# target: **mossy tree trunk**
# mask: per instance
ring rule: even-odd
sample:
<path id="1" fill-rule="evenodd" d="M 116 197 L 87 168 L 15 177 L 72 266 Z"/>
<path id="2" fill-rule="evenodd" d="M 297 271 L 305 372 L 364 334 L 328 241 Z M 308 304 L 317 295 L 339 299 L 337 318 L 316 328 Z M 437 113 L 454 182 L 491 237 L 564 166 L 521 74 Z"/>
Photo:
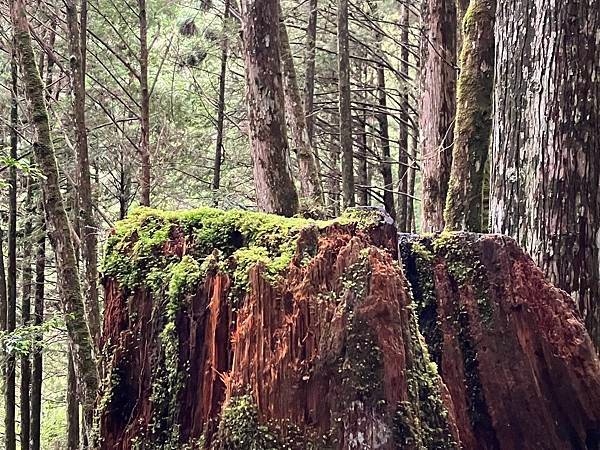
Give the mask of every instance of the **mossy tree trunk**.
<path id="1" fill-rule="evenodd" d="M 286 25 L 283 17 L 280 17 L 279 31 L 283 81 L 286 115 L 291 135 L 292 149 L 296 152 L 300 183 L 300 196 L 311 200 L 315 206 L 320 207 L 324 205 L 322 186 L 317 163 L 313 147 L 310 141 L 306 123 L 306 118 L 300 93 Z"/>
<path id="2" fill-rule="evenodd" d="M 421 70 L 420 127 L 420 144 L 422 167 L 422 183 L 423 187 L 421 229 L 426 232 L 439 231 L 444 227 L 443 213 L 446 199 L 451 164 L 453 135 L 453 124 L 455 113 L 456 75 L 456 7 L 455 0 L 423 0 L 422 5 Z"/>
<path id="3" fill-rule="evenodd" d="M 245 53 L 245 63 L 250 130 L 251 150 L 258 208 L 263 211 L 288 216 L 294 215 L 298 210 L 298 196 L 292 176 L 286 130 L 284 98 L 281 73 L 279 25 L 279 0 L 243 0 L 242 5 L 242 24 Z"/>
<path id="4" fill-rule="evenodd" d="M 51 242 L 55 251 L 61 302 L 73 354 L 85 419 L 89 425 L 86 429 L 91 430 L 92 412 L 98 386 L 98 374 L 93 356 L 91 336 L 86 322 L 71 225 L 65 210 L 59 184 L 58 168 L 53 146 L 48 115 L 44 98 L 44 88 L 38 70 L 29 30 L 29 25 L 23 0 L 12 0 L 10 4 L 11 8 L 11 18 L 27 99 L 29 103 L 32 118 L 37 134 L 37 140 L 34 144 L 35 161 L 44 178 L 43 189 L 47 217 L 51 235 Z"/>
<path id="5" fill-rule="evenodd" d="M 600 145 L 600 45 L 598 39 L 600 0 L 548 0 L 544 2 L 529 0 L 503 0 L 498 2 L 496 22 L 496 78 L 494 96 L 492 184 L 491 189 L 491 231 L 511 235 L 530 251 L 534 259 L 552 281 L 574 297 L 596 346 L 600 346 L 600 241 L 600 167 L 598 150 Z"/>
<path id="6" fill-rule="evenodd" d="M 494 57 L 494 21 L 496 0 L 472 0 L 464 17 L 462 34 L 463 38 L 460 67 L 460 74 L 457 85 L 457 106 L 455 122 L 452 165 L 445 211 L 445 227 L 452 230 L 466 230 L 478 232 L 482 231 L 482 197 L 483 179 L 490 141 L 491 123 Z"/>
<path id="7" fill-rule="evenodd" d="M 83 260 L 86 285 L 85 300 L 87 322 L 96 348 L 99 344 L 101 331 L 97 280 L 98 274 L 97 227 L 94 216 L 87 133 L 85 113 L 85 74 L 83 70 L 83 55 L 81 41 L 82 35 L 80 31 L 77 7 L 73 0 L 65 0 L 69 44 L 73 106 L 73 121 L 75 125 L 76 139 L 77 173 L 77 190 L 79 199 L 81 249 Z"/>

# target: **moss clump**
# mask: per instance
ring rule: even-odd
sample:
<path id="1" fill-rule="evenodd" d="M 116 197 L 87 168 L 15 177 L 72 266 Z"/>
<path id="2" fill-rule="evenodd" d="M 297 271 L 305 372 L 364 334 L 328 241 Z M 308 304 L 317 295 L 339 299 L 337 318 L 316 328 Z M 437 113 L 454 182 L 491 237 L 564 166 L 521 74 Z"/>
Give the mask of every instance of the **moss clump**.
<path id="1" fill-rule="evenodd" d="M 345 357 L 341 362 L 340 371 L 344 392 L 354 399 L 359 399 L 367 404 L 377 404 L 383 396 L 383 356 L 376 337 L 363 319 L 352 318 L 347 330 Z"/>
<path id="2" fill-rule="evenodd" d="M 310 437 L 296 425 L 288 420 L 278 421 L 271 421 L 265 424 L 261 422 L 258 408 L 251 395 L 247 394 L 233 397 L 223 409 L 216 437 L 211 447 L 212 450 L 321 450 L 327 449 L 326 437 Z"/>

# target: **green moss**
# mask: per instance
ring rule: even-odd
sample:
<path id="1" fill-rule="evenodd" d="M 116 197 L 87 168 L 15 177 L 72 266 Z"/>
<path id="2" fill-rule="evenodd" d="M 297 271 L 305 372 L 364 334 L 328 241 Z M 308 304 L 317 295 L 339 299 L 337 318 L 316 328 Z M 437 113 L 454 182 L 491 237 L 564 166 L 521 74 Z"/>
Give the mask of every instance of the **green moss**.
<path id="1" fill-rule="evenodd" d="M 307 436 L 307 433 L 288 420 L 279 421 L 261 422 L 257 405 L 251 395 L 233 396 L 222 412 L 221 417 L 215 441 L 212 446 L 212 450 L 324 450 L 327 446 L 326 437 Z"/>
<path id="2" fill-rule="evenodd" d="M 383 356 L 376 337 L 365 321 L 357 318 L 352 318 L 347 330 L 345 357 L 342 361 L 339 369 L 345 394 L 349 396 L 352 400 L 359 399 L 367 404 L 378 404 L 383 396 Z"/>
<path id="3" fill-rule="evenodd" d="M 455 280 L 459 287 L 468 285 L 474 288 L 480 317 L 484 325 L 491 327 L 493 323 L 494 308 L 492 304 L 488 299 L 489 295 L 489 284 L 485 267 L 481 263 L 478 243 L 479 235 L 471 233 L 462 233 L 442 232 L 438 238 L 434 240 L 433 247 L 435 253 L 444 258 L 449 275 Z"/>
<path id="4" fill-rule="evenodd" d="M 408 402 L 399 402 L 394 418 L 394 434 L 397 445 L 420 449 L 459 449 L 458 445 L 454 440 L 448 424 L 448 412 L 443 402 L 441 390 L 441 379 L 438 373 L 436 364 L 431 362 L 427 348 L 422 336 L 419 332 L 415 315 L 412 311 L 409 324 L 410 345 L 407 350 L 407 362 Z"/>
<path id="5" fill-rule="evenodd" d="M 169 271 L 171 278 L 168 285 L 168 294 L 170 298 L 178 298 L 189 289 L 196 286 L 202 275 L 201 265 L 189 255 L 184 255 L 181 260 L 181 261 L 172 265 Z"/>

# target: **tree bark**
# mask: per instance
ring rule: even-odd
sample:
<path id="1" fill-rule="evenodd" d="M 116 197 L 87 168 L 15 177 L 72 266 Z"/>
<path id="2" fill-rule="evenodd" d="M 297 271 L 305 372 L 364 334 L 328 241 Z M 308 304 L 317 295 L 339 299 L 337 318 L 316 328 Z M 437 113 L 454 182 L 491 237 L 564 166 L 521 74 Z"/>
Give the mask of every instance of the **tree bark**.
<path id="1" fill-rule="evenodd" d="M 409 48 L 410 44 L 409 40 L 410 12 L 409 5 L 405 4 L 402 6 L 401 21 L 402 30 L 401 35 L 401 40 L 402 46 L 400 52 L 400 72 L 402 76 L 403 82 L 401 97 L 401 109 L 399 125 L 398 180 L 399 191 L 398 198 L 397 226 L 400 232 L 407 232 L 410 227 L 408 208 L 408 204 L 409 178 L 408 172 L 409 154 L 409 96 L 408 92 L 409 88 Z"/>
<path id="2" fill-rule="evenodd" d="M 598 150 L 600 143 L 600 50 L 597 33 L 600 26 L 600 0 L 550 0 L 543 2 L 528 0 L 501 0 L 498 4 L 495 32 L 496 36 L 496 57 L 493 129 L 493 155 L 491 193 L 491 231 L 512 235 L 527 248 L 550 280 L 573 296 L 596 346 L 600 346 L 599 264 L 600 202 L 600 165 L 598 161 Z"/>
<path id="3" fill-rule="evenodd" d="M 387 104 L 385 78 L 385 68 L 380 64 L 377 65 L 377 81 L 378 103 L 380 111 L 376 114 L 379 127 L 378 132 L 382 151 L 380 168 L 383 180 L 383 201 L 385 209 L 390 216 L 395 219 L 396 215 L 394 196 L 394 187 L 392 171 L 392 164 L 390 147 L 389 128 L 387 111 Z"/>
<path id="4" fill-rule="evenodd" d="M 250 129 L 251 150 L 258 208 L 263 211 L 288 216 L 296 214 L 298 210 L 298 195 L 292 177 L 286 131 L 285 111 L 281 72 L 279 32 L 279 6 L 277 0 L 243 0 L 242 22 L 245 53 L 245 62 Z"/>
<path id="5" fill-rule="evenodd" d="M 23 0 L 11 0 L 11 19 L 16 38 L 17 48 L 20 59 L 24 85 L 37 135 L 37 141 L 33 145 L 36 163 L 44 178 L 43 191 L 51 235 L 51 241 L 55 249 L 60 296 L 71 347 L 73 351 L 77 375 L 80 382 L 80 391 L 85 419 L 92 429 L 91 425 L 93 408 L 98 387 L 98 374 L 93 356 L 93 346 L 89 330 L 86 323 L 75 252 L 72 239 L 72 228 L 65 210 L 59 184 L 57 163 L 54 151 L 46 106 L 44 98 L 44 90 L 35 59 Z"/>
<path id="6" fill-rule="evenodd" d="M 494 21 L 496 0 L 471 0 L 463 24 L 463 47 L 461 53 L 460 74 L 457 85 L 457 98 L 452 165 L 445 210 L 445 226 L 451 230 L 466 230 L 476 232 L 482 232 L 482 202 L 483 180 L 490 142 L 491 126 L 494 56 Z"/>
<path id="7" fill-rule="evenodd" d="M 18 180 L 16 167 L 13 163 L 9 169 L 9 205 L 8 228 L 8 264 L 7 289 L 8 293 L 6 327 L 6 332 L 9 334 L 15 331 L 16 325 L 17 279 L 17 199 Z M 5 440 L 6 450 L 16 450 L 15 406 L 16 382 L 16 361 L 14 352 L 10 352 L 6 356 L 5 383 Z M 13 48 L 11 58 L 11 98 L 10 121 L 10 155 L 14 162 L 18 158 L 18 136 L 17 132 L 18 118 L 18 95 L 17 86 L 18 80 L 17 57 L 17 49 Z M 16 44 L 15 37 L 12 45 Z"/>
<path id="8" fill-rule="evenodd" d="M 294 63 L 284 18 L 280 16 L 279 31 L 282 72 L 286 117 L 291 135 L 292 149 L 296 152 L 300 181 L 300 196 L 311 200 L 314 205 L 320 209 L 324 204 L 321 181 L 315 156 L 307 131 L 306 118 L 298 85 Z M 280 6 L 280 15 L 283 13 Z"/>
<path id="9" fill-rule="evenodd" d="M 355 206 L 353 155 L 351 100 L 349 52 L 348 7 L 348 0 L 338 0 L 337 6 L 338 70 L 339 108 L 339 131 L 340 139 L 342 187 L 343 204 L 345 208 Z"/>
<path id="10" fill-rule="evenodd" d="M 446 198 L 451 162 L 453 135 L 453 123 L 455 112 L 456 74 L 455 66 L 456 56 L 456 13 L 455 0 L 423 0 L 422 7 L 421 71 L 420 126 L 420 142 L 422 170 L 422 207 L 421 228 L 423 232 L 440 231 L 444 226 L 443 214 Z"/>
<path id="11" fill-rule="evenodd" d="M 37 207 L 38 224 L 36 228 L 36 233 L 37 239 L 36 246 L 35 269 L 35 288 L 33 326 L 41 326 L 44 319 L 44 296 L 46 251 L 46 229 L 42 198 L 40 198 Z M 31 387 L 31 450 L 41 450 L 41 423 L 42 391 L 43 369 L 43 354 L 41 346 L 43 341 L 43 337 L 41 334 L 37 336 L 33 352 L 32 376 Z M 41 190 L 38 195 L 41 197 Z"/>
<path id="12" fill-rule="evenodd" d="M 86 316 L 91 335 L 95 345 L 96 353 L 100 339 L 101 330 L 97 280 L 98 276 L 97 231 L 93 210 L 93 204 L 88 145 L 85 111 L 85 99 L 86 95 L 84 81 L 82 43 L 78 21 L 77 8 L 73 0 L 65 0 L 66 14 L 68 27 L 73 105 L 73 121 L 75 125 L 77 165 L 77 188 L 79 199 L 79 205 L 81 229 L 82 253 L 85 271 L 86 291 L 85 296 Z"/>
<path id="13" fill-rule="evenodd" d="M 141 164 L 140 183 L 140 203 L 144 206 L 150 206 L 151 172 L 150 141 L 150 95 L 148 83 L 148 47 L 147 38 L 148 26 L 147 19 L 146 0 L 138 0 L 138 9 L 140 49 L 139 61 L 140 103 L 141 107 L 140 114 L 140 143 L 139 148 Z"/>
<path id="14" fill-rule="evenodd" d="M 316 59 L 315 61 L 316 45 L 318 10 L 318 0 L 309 0 L 309 11 L 306 35 L 305 73 L 304 88 L 304 109 L 306 116 L 306 127 L 309 141 L 314 147 L 314 120 L 313 116 L 314 104 L 315 72 Z"/>
<path id="15" fill-rule="evenodd" d="M 67 450 L 80 450 L 80 429 L 79 406 L 77 398 L 77 377 L 75 371 L 73 360 L 73 353 L 69 350 L 67 357 L 68 359 L 67 385 L 66 400 L 67 406 L 66 410 L 67 418 Z"/>
<path id="16" fill-rule="evenodd" d="M 212 188 L 215 195 L 214 204 L 218 205 L 218 192 L 220 188 L 221 172 L 221 167 L 223 155 L 223 141 L 224 129 L 225 107 L 225 93 L 227 69 L 228 51 L 229 44 L 227 34 L 227 25 L 229 17 L 230 7 L 230 0 L 225 0 L 223 23 L 223 39 L 221 43 L 221 61 L 219 81 L 219 90 L 217 120 L 217 132 L 213 170 Z"/>
<path id="17" fill-rule="evenodd" d="M 23 327 L 29 327 L 31 318 L 31 289 L 33 273 L 31 264 L 33 243 L 32 240 L 32 216 L 34 212 L 32 200 L 33 190 L 31 177 L 28 181 L 26 205 L 25 212 L 26 216 L 23 228 L 23 246 L 21 270 L 22 278 L 21 309 L 21 323 Z M 30 432 L 31 428 L 30 405 L 31 370 L 30 357 L 30 353 L 21 356 L 20 366 L 20 438 L 21 450 L 29 450 L 30 446 Z"/>

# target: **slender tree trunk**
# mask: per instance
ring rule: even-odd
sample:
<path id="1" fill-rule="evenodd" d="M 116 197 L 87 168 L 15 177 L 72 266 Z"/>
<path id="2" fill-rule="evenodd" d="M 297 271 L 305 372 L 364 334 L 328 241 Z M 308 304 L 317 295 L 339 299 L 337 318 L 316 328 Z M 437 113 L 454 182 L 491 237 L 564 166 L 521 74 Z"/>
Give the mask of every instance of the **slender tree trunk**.
<path id="1" fill-rule="evenodd" d="M 139 147 L 141 163 L 140 190 L 140 203 L 144 206 L 150 206 L 151 172 L 150 143 L 150 95 L 148 81 L 148 53 L 147 38 L 148 26 L 147 19 L 146 0 L 138 0 L 139 33 L 140 43 L 139 68 L 140 94 L 140 102 L 141 106 L 140 117 L 140 143 Z"/>
<path id="2" fill-rule="evenodd" d="M 253 163 L 257 202 L 259 209 L 263 211 L 288 216 L 296 214 L 298 210 L 298 195 L 292 177 L 288 144 L 286 135 L 284 98 L 281 73 L 279 31 L 279 5 L 277 0 L 243 0 L 242 21 L 245 52 L 248 110 L 249 114 L 251 150 Z"/>
<path id="3" fill-rule="evenodd" d="M 316 59 L 315 61 L 317 28 L 318 10 L 318 0 L 309 0 L 309 13 L 306 34 L 305 74 L 304 87 L 304 109 L 306 116 L 306 126 L 309 142 L 314 146 L 314 120 L 313 116 L 314 108 L 315 69 Z"/>
<path id="4" fill-rule="evenodd" d="M 5 332 L 7 325 L 7 305 L 8 297 L 7 293 L 6 274 L 4 255 L 4 231 L 0 225 L 0 332 Z M 4 384 L 5 368 L 3 362 L 0 369 L 3 378 L 2 389 L 3 390 L 2 395 L 4 395 Z M 5 356 L 2 345 L 0 347 L 0 357 L 1 361 L 5 361 Z"/>
<path id="5" fill-rule="evenodd" d="M 214 161 L 212 188 L 216 196 L 220 187 L 221 171 L 224 130 L 225 106 L 225 93 L 227 69 L 228 50 L 229 44 L 227 36 L 227 27 L 230 9 L 230 0 L 225 0 L 225 8 L 223 22 L 223 40 L 221 43 L 221 62 L 219 82 L 219 91 L 217 121 L 217 132 Z M 216 206 L 218 203 L 217 196 L 214 201 Z"/>
<path id="6" fill-rule="evenodd" d="M 68 356 L 67 391 L 66 399 L 67 405 L 67 450 L 80 450 L 80 432 L 79 405 L 77 397 L 77 377 L 75 371 L 73 360 L 73 354 L 69 349 Z"/>
<path id="7" fill-rule="evenodd" d="M 496 56 L 493 129 L 493 155 L 491 193 L 491 231 L 512 235 L 527 249 L 552 282 L 572 295 L 577 303 L 593 341 L 600 348 L 600 277 L 599 273 L 600 197 L 600 167 L 598 153 L 600 142 L 600 46 L 598 39 L 600 24 L 600 0 L 548 0 L 544 2 L 529 0 L 500 0 L 498 4 L 496 22 Z"/>
<path id="8" fill-rule="evenodd" d="M 37 237 L 36 247 L 35 268 L 35 289 L 33 323 L 34 326 L 41 326 L 44 319 L 44 297 L 46 250 L 46 233 L 45 220 L 43 208 L 43 202 L 41 198 L 41 192 L 37 192 L 40 197 L 37 206 L 37 211 L 38 223 L 35 233 Z M 41 450 L 41 417 L 42 395 L 43 363 L 42 348 L 43 336 L 39 335 L 36 339 L 33 355 L 31 391 L 31 450 Z"/>
<path id="9" fill-rule="evenodd" d="M 418 136 L 419 132 L 416 128 L 412 130 L 413 134 L 411 142 L 410 158 L 411 166 L 408 171 L 408 190 L 409 196 L 407 200 L 407 231 L 412 232 L 416 232 L 416 222 L 414 202 L 416 179 L 416 169 L 415 167 L 417 159 L 418 149 Z"/>
<path id="10" fill-rule="evenodd" d="M 47 111 L 44 99 L 44 88 L 36 64 L 23 0 L 11 0 L 11 19 L 16 38 L 25 88 L 37 134 L 37 142 L 33 145 L 36 163 L 44 177 L 43 190 L 46 211 L 51 232 L 51 241 L 55 249 L 60 295 L 70 342 L 74 355 L 76 371 L 81 384 L 80 389 L 86 423 L 91 424 L 93 408 L 98 387 L 98 374 L 93 356 L 93 344 L 86 322 L 72 234 L 72 228 L 65 210 L 60 189 L 56 157 L 54 152 Z"/>
<path id="11" fill-rule="evenodd" d="M 290 131 L 292 148 L 296 152 L 300 178 L 300 196 L 311 200 L 315 206 L 322 207 L 324 203 L 321 181 L 313 149 L 308 136 L 305 114 L 299 89 L 285 21 L 280 17 L 279 32 L 283 82 L 286 116 Z M 280 7 L 280 15 L 282 12 Z"/>
<path id="12" fill-rule="evenodd" d="M 66 12 L 69 35 L 69 44 L 73 105 L 73 119 L 75 126 L 76 138 L 77 171 L 78 175 L 77 190 L 79 198 L 79 205 L 81 229 L 80 238 L 82 242 L 82 253 L 85 271 L 86 289 L 85 301 L 87 322 L 97 351 L 100 340 L 100 317 L 97 280 L 98 276 L 97 261 L 97 228 L 94 216 L 87 134 L 85 114 L 85 74 L 82 70 L 83 62 L 82 43 L 78 21 L 77 8 L 73 0 L 65 0 Z"/>
<path id="13" fill-rule="evenodd" d="M 471 0 L 463 26 L 463 46 L 461 54 L 461 69 L 457 87 L 457 107 L 455 123 L 452 166 L 445 212 L 445 224 L 448 229 L 482 232 L 482 198 L 483 180 L 490 141 L 492 118 L 492 103 L 494 56 L 494 21 L 496 0 Z"/>
<path id="14" fill-rule="evenodd" d="M 7 333 L 15 332 L 16 324 L 17 278 L 16 240 L 17 234 L 17 169 L 13 164 L 9 169 L 9 206 L 8 239 L 8 276 L 7 281 L 8 295 L 6 329 Z M 5 440 L 6 450 L 16 450 L 15 406 L 16 382 L 16 361 L 15 356 L 13 352 L 6 355 L 5 387 Z M 18 120 L 18 101 L 17 82 L 18 82 L 16 49 L 13 49 L 11 60 L 11 103 L 10 126 L 10 154 L 12 159 L 16 161 L 18 156 L 17 152 L 18 140 L 17 130 Z"/>
<path id="15" fill-rule="evenodd" d="M 402 46 L 400 52 L 400 71 L 402 76 L 403 82 L 401 97 L 401 111 L 399 127 L 398 180 L 399 189 L 398 200 L 397 225 L 399 231 L 405 232 L 409 230 L 410 224 L 408 216 L 408 197 L 406 194 L 409 190 L 409 177 L 408 172 L 409 156 L 409 96 L 408 92 L 409 80 L 409 48 L 410 44 L 409 39 L 409 22 L 410 14 L 409 5 L 405 4 L 402 6 L 401 21 L 402 28 L 401 37 Z"/>
<path id="16" fill-rule="evenodd" d="M 31 264 L 33 243 L 32 240 L 32 218 L 34 211 L 32 207 L 33 202 L 32 198 L 33 192 L 31 184 L 33 180 L 29 179 L 28 181 L 26 205 L 26 216 L 23 231 L 23 246 L 21 270 L 22 276 L 21 319 L 21 323 L 23 327 L 29 327 L 31 318 L 31 289 L 33 273 Z M 21 450 L 29 450 L 30 446 L 30 432 L 31 428 L 30 413 L 30 398 L 31 374 L 30 353 L 21 356 L 20 381 L 20 438 Z"/>
<path id="17" fill-rule="evenodd" d="M 337 32 L 338 36 L 338 72 L 339 106 L 339 130 L 341 155 L 342 159 L 341 164 L 343 204 L 345 208 L 355 206 L 353 155 L 351 100 L 350 75 L 349 50 L 348 11 L 348 0 L 338 0 L 337 23 L 338 28 Z"/>
<path id="18" fill-rule="evenodd" d="M 455 0 L 423 0 L 422 6 L 421 73 L 420 126 L 422 178 L 422 209 L 421 228 L 423 232 L 440 231 L 444 226 L 443 213 L 445 204 L 451 165 L 453 134 L 453 124 L 455 111 L 456 77 L 456 13 Z"/>
<path id="19" fill-rule="evenodd" d="M 379 135 L 382 152 L 380 169 L 382 174 L 384 189 L 383 196 L 384 202 L 384 206 L 387 212 L 391 217 L 396 218 L 396 214 L 394 198 L 394 186 L 392 172 L 392 163 L 390 147 L 389 128 L 387 111 L 387 104 L 385 80 L 385 68 L 379 63 L 377 69 L 378 104 L 380 110 L 377 114 L 377 119 L 379 127 Z"/>
<path id="20" fill-rule="evenodd" d="M 131 190 L 132 179 L 130 166 L 124 154 L 123 148 L 121 146 L 119 154 L 119 219 L 121 220 L 126 217 L 132 195 Z"/>
<path id="21" fill-rule="evenodd" d="M 368 173 L 368 143 L 366 126 L 367 128 L 367 111 L 364 106 L 361 110 L 358 120 L 359 125 L 358 142 L 359 151 L 357 155 L 357 179 L 360 186 L 357 191 L 357 204 L 363 206 L 368 206 L 369 202 Z M 359 71 L 361 78 L 361 88 L 363 92 L 367 84 L 366 82 L 367 76 L 367 68 L 366 64 L 361 64 Z M 366 104 L 367 102 L 367 94 L 361 94 L 362 101 Z"/>

